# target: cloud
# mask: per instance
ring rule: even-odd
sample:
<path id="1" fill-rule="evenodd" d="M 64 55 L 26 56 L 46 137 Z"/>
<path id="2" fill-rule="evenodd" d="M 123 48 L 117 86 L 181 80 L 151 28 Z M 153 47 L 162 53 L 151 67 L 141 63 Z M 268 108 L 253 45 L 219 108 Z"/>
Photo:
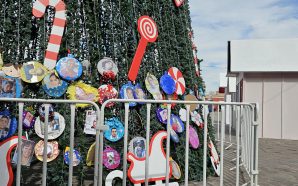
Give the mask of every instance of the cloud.
<path id="1" fill-rule="evenodd" d="M 298 36 L 298 13 L 297 15 L 298 2 L 293 0 L 252 0 L 248 1 L 230 0 L 219 1 L 217 0 L 190 0 L 190 5 L 192 24 L 194 31 L 196 44 L 198 47 L 198 52 L 199 58 L 205 59 L 201 65 L 203 77 L 206 83 L 207 91 L 217 90 L 219 85 L 219 72 L 226 72 L 227 52 L 227 41 L 231 40 L 240 39 L 278 38 L 292 38 Z"/>

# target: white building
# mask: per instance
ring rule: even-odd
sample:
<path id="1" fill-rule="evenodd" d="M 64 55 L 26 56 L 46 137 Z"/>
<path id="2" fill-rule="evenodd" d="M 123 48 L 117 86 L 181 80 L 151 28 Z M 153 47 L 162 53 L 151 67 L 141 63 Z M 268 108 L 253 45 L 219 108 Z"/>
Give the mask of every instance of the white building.
<path id="1" fill-rule="evenodd" d="M 259 130 L 260 137 L 266 138 L 287 139 L 291 139 L 298 140 L 298 38 L 293 39 L 284 39 L 252 40 L 234 40 L 228 42 L 228 76 L 236 76 L 236 82 L 237 86 L 236 95 L 233 101 L 254 102 L 258 102 L 260 107 L 259 120 Z"/>

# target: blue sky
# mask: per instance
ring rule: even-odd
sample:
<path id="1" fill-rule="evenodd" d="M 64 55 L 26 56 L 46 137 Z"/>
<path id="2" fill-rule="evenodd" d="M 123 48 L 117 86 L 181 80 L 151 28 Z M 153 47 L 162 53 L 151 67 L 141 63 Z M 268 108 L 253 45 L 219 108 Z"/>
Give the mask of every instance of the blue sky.
<path id="1" fill-rule="evenodd" d="M 219 82 L 219 72 L 226 72 L 227 54 L 227 41 L 238 39 L 250 39 L 273 38 L 291 38 L 298 37 L 298 0 L 190 0 L 190 6 L 191 16 L 192 22 L 192 26 L 194 30 L 195 41 L 198 48 L 198 57 L 205 60 L 201 63 L 202 75 L 206 83 L 207 92 L 218 90 Z"/>

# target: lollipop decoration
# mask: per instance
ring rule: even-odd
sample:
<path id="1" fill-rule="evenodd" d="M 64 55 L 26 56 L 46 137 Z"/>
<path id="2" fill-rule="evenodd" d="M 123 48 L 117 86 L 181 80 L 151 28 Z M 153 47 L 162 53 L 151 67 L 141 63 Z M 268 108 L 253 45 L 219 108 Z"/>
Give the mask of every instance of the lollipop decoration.
<path id="1" fill-rule="evenodd" d="M 140 43 L 139 41 L 138 47 L 132 62 L 128 75 L 129 80 L 134 81 L 135 81 L 138 73 L 143 56 L 145 52 L 146 47 L 149 41 L 150 42 L 155 42 L 158 36 L 158 33 L 157 26 L 153 19 L 148 16 L 141 16 L 138 20 L 138 30 L 141 36 Z"/>
<path id="2" fill-rule="evenodd" d="M 35 17 L 39 18 L 43 17 L 47 6 L 53 6 L 55 9 L 55 17 L 53 22 L 53 26 L 49 40 L 49 43 L 46 52 L 45 57 L 44 64 L 47 68 L 52 69 L 55 67 L 58 56 L 59 51 L 62 38 L 63 35 L 66 22 L 66 13 L 65 15 L 66 10 L 65 3 L 61 0 L 37 0 L 33 5 L 33 7 L 32 12 Z"/>
<path id="3" fill-rule="evenodd" d="M 178 68 L 174 67 L 173 67 L 168 70 L 168 74 L 173 78 L 176 84 L 176 91 L 175 93 L 179 95 L 183 95 L 185 91 L 185 80 L 181 72 Z"/>

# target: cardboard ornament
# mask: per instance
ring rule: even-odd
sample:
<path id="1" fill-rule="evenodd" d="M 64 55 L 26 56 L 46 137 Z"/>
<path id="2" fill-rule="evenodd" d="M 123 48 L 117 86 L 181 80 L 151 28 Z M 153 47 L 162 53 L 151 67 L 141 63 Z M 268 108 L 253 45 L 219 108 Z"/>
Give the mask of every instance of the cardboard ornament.
<path id="1" fill-rule="evenodd" d="M 87 110 L 86 113 L 85 122 L 84 129 L 84 133 L 86 134 L 95 135 L 96 133 L 96 125 L 97 119 L 96 112 L 93 110 Z"/>
<path id="2" fill-rule="evenodd" d="M 11 116 L 10 112 L 7 110 L 5 110 L 0 112 L 0 141 L 10 137 L 16 132 L 17 126 L 17 121 L 15 117 Z"/>
<path id="3" fill-rule="evenodd" d="M 89 148 L 88 151 L 86 161 L 87 166 L 93 166 L 94 164 L 96 152 L 95 154 L 95 143 L 96 145 L 95 141 Z"/>
<path id="4" fill-rule="evenodd" d="M 75 149 L 73 149 L 73 166 L 76 166 L 80 164 L 78 163 L 80 163 L 82 159 L 80 154 L 79 151 L 78 151 Z M 68 147 L 66 147 L 64 155 L 64 160 L 65 164 L 69 165 L 70 163 L 70 148 Z"/>
<path id="5" fill-rule="evenodd" d="M 44 77 L 42 87 L 43 89 L 49 96 L 58 98 L 59 97 L 60 97 L 66 92 L 67 88 L 68 85 L 66 81 L 61 80 L 56 74 L 55 72 L 50 72 L 52 73 L 49 73 Z"/>
<path id="6" fill-rule="evenodd" d="M 120 164 L 120 154 L 114 149 L 110 147 L 106 147 L 106 148 L 103 152 L 103 163 L 106 168 L 112 170 L 117 168 Z"/>
<path id="7" fill-rule="evenodd" d="M 156 114 L 159 121 L 160 122 L 164 124 L 167 124 L 167 120 L 168 114 L 167 113 L 167 109 L 165 109 L 160 107 L 156 110 Z"/>
<path id="8" fill-rule="evenodd" d="M 103 76 L 103 80 L 107 81 L 108 80 L 114 80 L 118 72 L 118 68 L 117 66 L 111 58 L 106 57 L 104 58 L 98 62 L 97 67 L 99 73 Z"/>
<path id="9" fill-rule="evenodd" d="M 185 128 L 183 123 L 181 119 L 177 116 L 173 114 L 171 114 L 170 123 L 172 127 L 172 128 L 175 132 L 180 133 L 184 132 L 184 130 Z"/>
<path id="10" fill-rule="evenodd" d="M 20 79 L 18 78 L 9 77 L 9 76 L 0 75 L 0 97 L 5 98 L 20 98 L 22 95 L 22 90 L 23 88 Z"/>
<path id="11" fill-rule="evenodd" d="M 135 93 L 134 86 L 130 83 L 132 82 L 128 82 L 128 83 L 123 85 L 120 90 L 120 98 L 123 99 L 134 99 L 134 91 Z M 129 102 L 129 106 L 132 107 L 136 106 L 138 104 L 135 102 Z"/>
<path id="12" fill-rule="evenodd" d="M 199 138 L 197 133 L 195 129 L 191 126 L 189 126 L 189 142 L 192 148 L 196 149 L 198 148 L 200 144 L 199 142 Z"/>
<path id="13" fill-rule="evenodd" d="M 98 89 L 99 98 L 98 100 L 100 104 L 103 104 L 106 100 L 111 99 L 116 99 L 118 96 L 118 91 L 110 84 L 106 85 L 101 85 Z M 110 102 L 106 104 L 106 107 L 110 107 L 114 106 L 115 103 L 111 102 Z"/>
<path id="14" fill-rule="evenodd" d="M 135 137 L 130 141 L 129 145 L 129 149 L 128 147 L 129 152 L 133 154 L 137 157 L 140 158 L 144 158 L 146 155 L 146 139 L 142 137 Z"/>
<path id="15" fill-rule="evenodd" d="M 47 162 L 48 162 L 52 161 L 58 157 L 59 153 L 58 142 L 56 141 L 48 141 L 46 152 L 47 154 Z M 36 144 L 34 149 L 36 158 L 40 161 L 43 161 L 44 146 L 44 142 L 45 141 L 41 140 Z"/>
<path id="16" fill-rule="evenodd" d="M 10 77 L 18 78 L 20 77 L 20 73 L 21 65 L 17 65 L 10 63 L 8 64 L 3 65 L 2 70 L 5 74 L 6 75 Z"/>
<path id="17" fill-rule="evenodd" d="M 146 95 L 144 91 L 139 84 L 136 84 L 134 87 L 134 97 L 135 99 L 139 99 L 143 100 L 146 99 Z M 142 104 L 141 102 L 140 104 Z"/>
<path id="18" fill-rule="evenodd" d="M 20 71 L 20 74 L 21 78 L 24 82 L 31 83 L 36 83 L 40 82 L 44 78 L 48 71 L 47 68 L 40 63 L 36 61 L 29 61 L 31 62 L 24 63 Z"/>
<path id="19" fill-rule="evenodd" d="M 176 84 L 176 89 L 175 93 L 178 95 L 183 95 L 185 91 L 185 80 L 183 76 L 181 71 L 177 68 L 175 67 L 171 67 L 168 71 L 168 73 L 174 80 Z"/>
<path id="20" fill-rule="evenodd" d="M 157 79 L 153 74 L 147 73 L 146 79 L 145 80 L 145 84 L 146 88 L 148 91 L 148 92 L 152 94 L 155 100 L 162 100 L 163 98 L 163 97 L 160 91 L 159 87 L 159 83 Z"/>
<path id="21" fill-rule="evenodd" d="M 176 161 L 174 161 L 170 156 L 170 163 L 172 167 L 172 174 L 175 179 L 180 179 L 182 174 L 181 173 L 180 167 L 179 166 Z"/>
<path id="22" fill-rule="evenodd" d="M 124 127 L 123 125 L 118 118 L 114 117 L 109 119 L 108 118 L 105 122 L 105 126 L 106 124 L 109 128 L 108 130 L 104 131 L 104 137 L 108 140 L 112 142 L 115 142 L 121 139 L 124 135 Z"/>
<path id="23" fill-rule="evenodd" d="M 35 142 L 30 140 L 24 139 L 22 139 L 22 144 L 20 148 L 21 148 L 21 162 L 20 162 L 22 166 L 26 166 L 29 167 L 31 163 L 32 158 L 34 153 Z M 18 145 L 17 148 L 14 154 L 12 162 L 15 164 L 17 164 L 18 160 L 18 156 L 17 152 L 19 147 Z"/>
<path id="24" fill-rule="evenodd" d="M 23 111 L 23 117 L 22 115 L 23 119 L 23 126 L 25 129 L 29 129 L 32 128 L 35 123 L 36 118 L 31 112 L 27 111 Z"/>
<path id="25" fill-rule="evenodd" d="M 201 128 L 205 127 L 204 126 L 204 123 L 202 118 L 200 114 L 196 111 L 194 111 L 190 113 L 191 115 L 191 119 L 195 124 Z"/>
<path id="26" fill-rule="evenodd" d="M 158 36 L 157 24 L 154 21 L 151 17 L 144 15 L 145 16 L 141 16 L 138 20 L 138 31 L 141 36 L 138 46 L 131 65 L 130 69 L 128 73 L 128 77 L 130 81 L 135 81 L 144 55 L 148 42 L 155 42 Z"/>
<path id="27" fill-rule="evenodd" d="M 68 57 L 61 58 L 56 65 L 56 69 L 60 77 L 66 80 L 71 81 L 78 79 L 82 74 L 83 69 L 82 65 L 73 55 L 69 54 Z"/>
<path id="28" fill-rule="evenodd" d="M 40 120 L 43 121 L 45 121 L 45 104 L 41 104 L 43 105 L 40 105 L 38 111 Z M 54 114 L 54 109 L 52 105 L 50 103 L 49 105 L 49 112 L 48 116 L 49 114 L 49 119 L 47 120 L 51 121 L 53 120 Z"/>

